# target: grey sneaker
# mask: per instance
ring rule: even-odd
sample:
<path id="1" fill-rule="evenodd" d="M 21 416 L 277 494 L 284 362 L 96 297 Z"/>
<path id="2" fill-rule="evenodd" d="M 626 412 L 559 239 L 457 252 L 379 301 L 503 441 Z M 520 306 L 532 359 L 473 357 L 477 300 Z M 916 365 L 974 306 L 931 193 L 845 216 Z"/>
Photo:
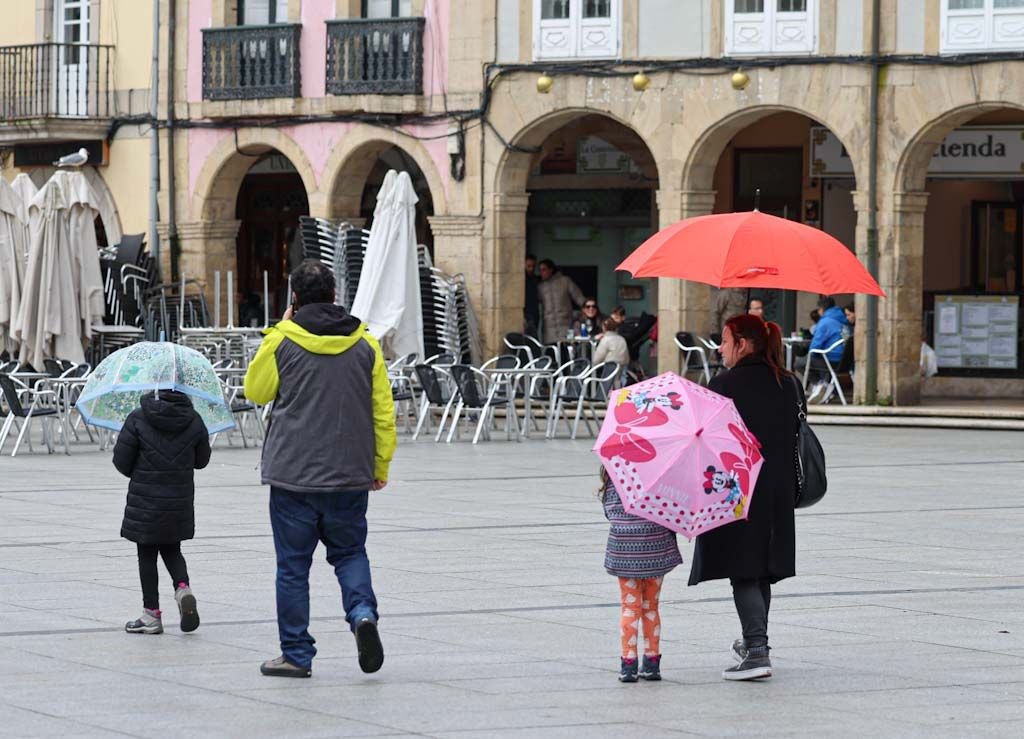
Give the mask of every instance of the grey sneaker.
<path id="1" fill-rule="evenodd" d="M 265 661 L 261 666 L 260 671 L 265 676 L 273 676 L 299 678 L 307 678 L 311 677 L 311 668 L 303 668 L 288 662 L 283 655 L 274 659 Z"/>
<path id="2" fill-rule="evenodd" d="M 740 638 L 735 640 L 732 645 L 730 653 L 735 662 L 740 663 L 747 657 L 747 647 L 744 639 Z"/>
<path id="3" fill-rule="evenodd" d="M 722 675 L 723 679 L 733 681 L 743 681 L 767 678 L 771 677 L 772 673 L 768 647 L 753 647 L 748 649 L 745 658 L 738 664 L 726 669 Z"/>
<path id="4" fill-rule="evenodd" d="M 188 585 L 179 585 L 175 593 L 175 599 L 178 606 L 180 617 L 180 627 L 182 632 L 191 632 L 196 630 L 200 624 L 197 608 L 196 600 Z"/>
<path id="5" fill-rule="evenodd" d="M 144 609 L 143 613 L 138 619 L 125 623 L 125 631 L 129 633 L 158 634 L 163 633 L 162 619 L 158 612 L 153 612 L 148 609 Z"/>
<path id="6" fill-rule="evenodd" d="M 357 645 L 359 666 L 364 673 L 373 673 L 381 669 L 384 659 L 384 653 L 377 625 L 371 618 L 361 618 L 357 624 L 355 630 L 355 637 Z"/>
<path id="7" fill-rule="evenodd" d="M 823 382 L 818 382 L 813 385 L 806 396 L 806 402 L 810 404 L 816 401 L 816 398 L 826 390 L 827 384 Z"/>
<path id="8" fill-rule="evenodd" d="M 638 663 L 636 659 L 620 658 L 620 672 L 618 676 L 618 681 L 625 683 L 634 683 L 638 682 Z"/>

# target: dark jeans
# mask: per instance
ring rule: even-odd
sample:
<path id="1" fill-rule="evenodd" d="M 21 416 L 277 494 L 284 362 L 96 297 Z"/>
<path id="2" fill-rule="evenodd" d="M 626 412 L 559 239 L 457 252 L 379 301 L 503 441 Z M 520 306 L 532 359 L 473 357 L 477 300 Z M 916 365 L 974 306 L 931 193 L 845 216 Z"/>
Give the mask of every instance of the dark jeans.
<path id="1" fill-rule="evenodd" d="M 766 646 L 768 642 L 767 632 L 768 620 L 771 598 L 771 585 L 767 580 L 749 579 L 731 579 L 735 606 L 740 620 L 744 639 L 748 648 Z"/>
<path id="2" fill-rule="evenodd" d="M 821 382 L 827 383 L 831 381 L 831 375 L 826 364 L 824 359 L 820 354 L 810 355 L 810 367 L 808 377 L 810 384 Z M 832 363 L 834 369 L 838 364 L 838 360 Z"/>
<path id="3" fill-rule="evenodd" d="M 157 556 L 161 556 L 175 587 L 180 583 L 188 584 L 189 580 L 186 563 L 180 549 L 180 543 L 153 545 L 137 544 L 138 558 L 140 578 L 142 587 L 144 608 L 155 610 L 159 610 L 159 600 Z"/>
<path id="4" fill-rule="evenodd" d="M 366 515 L 368 500 L 368 492 L 296 493 L 271 487 L 270 512 L 277 562 L 276 589 L 278 626 L 282 653 L 289 663 L 308 669 L 316 653 L 315 642 L 308 629 L 310 615 L 309 596 L 309 575 L 313 554 L 319 542 L 324 543 L 328 561 L 334 568 L 341 589 L 343 606 L 351 629 L 361 619 L 367 617 L 377 620 L 377 602 L 372 588 L 370 567 L 365 548 L 367 529 Z"/>

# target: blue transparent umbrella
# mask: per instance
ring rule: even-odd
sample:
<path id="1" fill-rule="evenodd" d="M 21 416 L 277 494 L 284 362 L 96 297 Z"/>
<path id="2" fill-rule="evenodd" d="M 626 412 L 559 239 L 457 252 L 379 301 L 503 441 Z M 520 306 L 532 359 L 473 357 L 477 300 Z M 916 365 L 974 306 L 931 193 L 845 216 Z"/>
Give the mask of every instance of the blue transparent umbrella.
<path id="1" fill-rule="evenodd" d="M 140 406 L 141 397 L 148 392 L 164 390 L 175 390 L 189 395 L 195 409 L 202 418 L 210 434 L 234 428 L 235 424 L 231 411 L 224 398 L 220 382 L 210 362 L 199 352 L 171 342 L 141 342 L 114 352 L 101 362 L 92 373 L 75 406 L 88 424 L 119 431 L 131 412 Z"/>

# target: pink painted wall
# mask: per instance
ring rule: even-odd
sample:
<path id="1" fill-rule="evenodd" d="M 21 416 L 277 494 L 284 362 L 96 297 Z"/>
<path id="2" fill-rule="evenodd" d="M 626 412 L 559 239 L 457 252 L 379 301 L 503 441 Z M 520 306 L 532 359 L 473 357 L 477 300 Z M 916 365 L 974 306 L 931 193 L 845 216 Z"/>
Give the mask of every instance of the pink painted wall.
<path id="1" fill-rule="evenodd" d="M 308 98 L 324 97 L 325 92 L 326 21 L 334 17 L 335 0 L 301 0 L 303 30 L 300 37 L 302 95 Z M 425 13 L 426 20 L 424 50 L 424 91 L 427 96 L 447 92 L 448 31 L 450 19 L 450 0 L 426 0 Z M 332 183 L 321 183 L 323 170 L 333 150 L 353 127 L 351 123 L 316 123 L 282 128 L 282 132 L 294 140 L 308 159 L 320 189 L 329 188 Z M 189 32 L 187 83 L 187 98 L 190 103 L 202 102 L 202 29 L 212 26 L 212 0 L 190 0 L 188 24 Z M 191 129 L 189 133 L 189 191 L 193 195 L 198 178 L 207 159 L 219 143 L 232 134 L 229 130 Z M 433 161 L 446 191 L 449 185 L 449 173 L 445 123 L 406 127 L 410 134 L 427 139 L 421 142 Z M 383 129 L 381 138 L 390 138 Z"/>
<path id="2" fill-rule="evenodd" d="M 304 97 L 316 98 L 325 96 L 326 32 L 325 21 L 335 18 L 335 0 L 301 0 L 302 29 L 300 39 L 302 93 Z M 424 47 L 424 90 L 426 95 L 440 94 L 448 90 L 448 31 L 450 20 L 450 0 L 426 0 L 424 13 L 426 20 Z M 199 102 L 202 98 L 202 29 L 212 26 L 212 0 L 191 0 L 189 7 L 189 28 L 187 97 L 190 102 Z"/>

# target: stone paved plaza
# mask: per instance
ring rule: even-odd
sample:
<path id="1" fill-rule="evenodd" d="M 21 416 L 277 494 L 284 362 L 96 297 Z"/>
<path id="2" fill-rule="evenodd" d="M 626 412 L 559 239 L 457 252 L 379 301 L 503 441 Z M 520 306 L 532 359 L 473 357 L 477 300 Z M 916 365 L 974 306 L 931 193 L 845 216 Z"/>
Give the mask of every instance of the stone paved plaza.
<path id="1" fill-rule="evenodd" d="M 601 569 L 606 527 L 594 490 L 596 465 L 587 441 L 494 442 L 478 445 L 401 441 L 390 487 L 372 498 L 370 547 L 387 656 L 383 671 L 368 677 L 359 672 L 332 573 L 318 552 L 312 585 L 313 630 L 320 651 L 311 681 L 262 678 L 258 663 L 278 653 L 274 615 L 274 563 L 265 490 L 258 485 L 257 452 L 217 445 L 210 468 L 198 475 L 197 538 L 184 546 L 204 623 L 195 634 L 182 635 L 171 617 L 162 636 L 126 635 L 121 624 L 139 613 L 141 602 L 133 544 L 118 538 L 125 486 L 104 454 L 79 445 L 72 457 L 29 453 L 0 460 L 0 697 L 4 736 L 374 737 L 651 737 L 685 735 L 1015 736 L 1024 718 L 1024 454 L 1014 433 L 825 427 L 819 430 L 831 459 L 831 492 L 820 506 L 798 513 L 798 577 L 776 587 L 770 631 L 776 676 L 761 684 L 727 683 L 719 678 L 739 626 L 724 582 L 686 588 L 688 566 L 667 576 L 663 598 L 663 683 L 617 684 L 618 587 Z M 163 606 L 176 616 L 167 576 L 162 570 Z"/>

